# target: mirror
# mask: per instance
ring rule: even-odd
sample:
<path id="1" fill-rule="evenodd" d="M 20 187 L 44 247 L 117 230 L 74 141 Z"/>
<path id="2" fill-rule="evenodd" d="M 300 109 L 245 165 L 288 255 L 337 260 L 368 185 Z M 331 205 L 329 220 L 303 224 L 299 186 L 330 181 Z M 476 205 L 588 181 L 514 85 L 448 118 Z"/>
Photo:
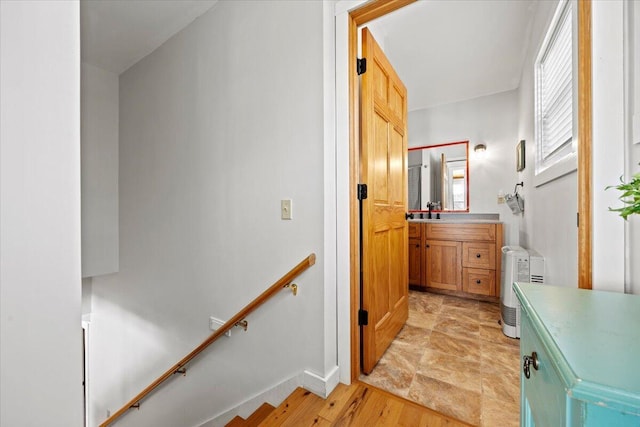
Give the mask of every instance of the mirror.
<path id="1" fill-rule="evenodd" d="M 409 211 L 428 211 L 430 203 L 433 211 L 456 211 L 469 212 L 469 178 L 468 155 L 468 141 L 409 148 L 408 153 L 408 201 Z"/>

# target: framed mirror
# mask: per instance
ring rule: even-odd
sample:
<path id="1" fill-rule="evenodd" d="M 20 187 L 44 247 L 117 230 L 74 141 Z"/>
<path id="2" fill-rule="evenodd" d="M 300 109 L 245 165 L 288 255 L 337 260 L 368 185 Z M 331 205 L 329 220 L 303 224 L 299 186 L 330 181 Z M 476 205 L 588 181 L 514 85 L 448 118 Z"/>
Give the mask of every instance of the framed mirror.
<path id="1" fill-rule="evenodd" d="M 468 141 L 463 141 L 434 145 L 408 148 L 408 206 L 410 212 L 428 211 L 431 204 L 432 211 L 469 212 L 469 190 Z"/>

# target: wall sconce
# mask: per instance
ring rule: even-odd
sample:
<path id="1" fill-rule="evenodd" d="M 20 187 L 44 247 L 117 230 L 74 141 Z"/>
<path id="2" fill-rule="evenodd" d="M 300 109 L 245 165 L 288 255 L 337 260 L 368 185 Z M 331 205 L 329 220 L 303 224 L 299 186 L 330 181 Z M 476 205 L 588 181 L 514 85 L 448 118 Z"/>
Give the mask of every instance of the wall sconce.
<path id="1" fill-rule="evenodd" d="M 476 144 L 474 148 L 475 155 L 477 158 L 481 158 L 484 157 L 485 153 L 487 148 L 485 144 Z"/>

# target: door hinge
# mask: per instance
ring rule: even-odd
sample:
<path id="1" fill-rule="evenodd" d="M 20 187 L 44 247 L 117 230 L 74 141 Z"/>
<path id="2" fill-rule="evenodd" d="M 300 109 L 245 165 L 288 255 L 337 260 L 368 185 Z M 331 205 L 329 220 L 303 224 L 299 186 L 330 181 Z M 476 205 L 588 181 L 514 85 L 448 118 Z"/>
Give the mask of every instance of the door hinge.
<path id="1" fill-rule="evenodd" d="M 579 212 L 575 215 L 577 215 L 577 227 L 579 227 Z"/>
<path id="2" fill-rule="evenodd" d="M 357 58 L 357 74 L 360 75 L 364 74 L 366 71 L 366 58 Z"/>
<path id="3" fill-rule="evenodd" d="M 358 312 L 358 325 L 361 326 L 367 326 L 368 324 L 368 311 L 361 309 Z"/>
<path id="4" fill-rule="evenodd" d="M 368 195 L 367 184 L 358 184 L 357 189 L 357 196 L 358 200 L 363 200 L 367 199 Z"/>

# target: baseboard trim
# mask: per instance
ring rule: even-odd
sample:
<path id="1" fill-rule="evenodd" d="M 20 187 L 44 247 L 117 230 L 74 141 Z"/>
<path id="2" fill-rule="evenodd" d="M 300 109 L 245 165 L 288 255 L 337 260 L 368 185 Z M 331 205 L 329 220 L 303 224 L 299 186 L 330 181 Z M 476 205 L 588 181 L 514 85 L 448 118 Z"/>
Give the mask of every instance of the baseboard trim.
<path id="1" fill-rule="evenodd" d="M 326 377 L 322 377 L 310 371 L 305 370 L 302 374 L 302 385 L 306 390 L 310 391 L 319 396 L 326 399 L 335 388 L 339 382 L 339 366 L 334 366 L 329 372 Z"/>

